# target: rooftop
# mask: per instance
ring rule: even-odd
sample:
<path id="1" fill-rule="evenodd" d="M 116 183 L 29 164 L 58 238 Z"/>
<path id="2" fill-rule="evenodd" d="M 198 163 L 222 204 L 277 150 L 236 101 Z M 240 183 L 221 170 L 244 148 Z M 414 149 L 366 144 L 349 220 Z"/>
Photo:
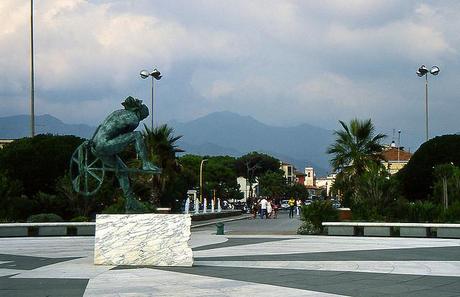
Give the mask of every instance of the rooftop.
<path id="1" fill-rule="evenodd" d="M 412 156 L 412 154 L 408 152 L 401 149 L 397 150 L 399 149 L 395 147 L 391 147 L 386 150 L 382 152 L 382 156 L 385 161 L 409 161 Z M 399 152 L 399 158 L 398 155 L 398 150 Z"/>

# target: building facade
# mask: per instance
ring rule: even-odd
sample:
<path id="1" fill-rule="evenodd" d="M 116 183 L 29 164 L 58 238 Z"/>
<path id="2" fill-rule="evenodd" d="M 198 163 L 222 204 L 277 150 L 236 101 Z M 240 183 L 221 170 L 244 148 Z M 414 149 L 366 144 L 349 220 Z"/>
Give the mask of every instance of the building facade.
<path id="1" fill-rule="evenodd" d="M 283 162 L 280 162 L 280 171 L 281 169 L 284 173 L 284 176 L 288 184 L 292 184 L 296 182 L 295 169 L 295 167 L 291 164 Z"/>
<path id="2" fill-rule="evenodd" d="M 305 181 L 304 185 L 308 187 L 314 187 L 316 186 L 315 177 L 315 172 L 313 167 L 307 167 L 304 169 L 305 175 Z"/>
<path id="3" fill-rule="evenodd" d="M 13 139 L 0 139 L 0 149 L 1 149 L 6 145 L 14 141 Z"/>
<path id="4" fill-rule="evenodd" d="M 330 196 L 331 194 L 331 188 L 334 183 L 337 174 L 333 173 L 331 174 L 330 174 L 325 177 L 320 177 L 316 179 L 316 187 L 318 188 L 325 189 L 326 191 L 327 196 Z"/>
<path id="5" fill-rule="evenodd" d="M 392 175 L 396 173 L 404 167 L 409 161 L 412 156 L 411 152 L 404 151 L 403 148 L 399 148 L 390 146 L 390 147 L 385 150 L 381 153 L 383 159 L 382 162 L 385 167 L 390 174 Z"/>
<path id="6" fill-rule="evenodd" d="M 237 182 L 240 188 L 240 192 L 244 193 L 243 194 L 243 199 L 240 200 L 240 202 L 245 202 L 250 196 L 250 182 L 249 184 L 246 178 L 241 176 L 242 177 L 237 177 Z M 253 197 L 258 197 L 259 193 L 259 185 L 257 179 L 256 182 L 252 184 L 252 193 Z M 236 201 L 232 201 L 230 202 L 234 202 Z"/>

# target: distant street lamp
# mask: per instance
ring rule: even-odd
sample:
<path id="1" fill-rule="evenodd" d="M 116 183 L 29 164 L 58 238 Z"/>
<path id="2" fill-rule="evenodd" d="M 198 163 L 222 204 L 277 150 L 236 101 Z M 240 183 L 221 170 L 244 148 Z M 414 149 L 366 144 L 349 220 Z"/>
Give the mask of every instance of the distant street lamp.
<path id="1" fill-rule="evenodd" d="M 151 127 L 153 130 L 154 124 L 154 113 L 155 93 L 155 86 L 154 81 L 156 80 L 160 80 L 162 77 L 161 73 L 155 68 L 152 72 L 150 72 L 146 70 L 141 70 L 140 73 L 141 78 L 144 79 L 148 78 L 150 76 L 152 77 L 151 92 Z"/>
<path id="2" fill-rule="evenodd" d="M 422 65 L 416 72 L 416 74 L 420 77 L 426 76 L 425 77 L 425 119 L 426 137 L 426 141 L 430 140 L 429 139 L 428 126 L 428 80 L 427 78 L 429 73 L 435 76 L 439 74 L 440 70 L 438 66 L 432 66 L 431 70 L 428 70 L 425 65 Z"/>
<path id="3" fill-rule="evenodd" d="M 200 167 L 200 204 L 203 200 L 203 166 L 204 162 L 208 161 L 207 159 L 203 159 L 201 162 Z"/>

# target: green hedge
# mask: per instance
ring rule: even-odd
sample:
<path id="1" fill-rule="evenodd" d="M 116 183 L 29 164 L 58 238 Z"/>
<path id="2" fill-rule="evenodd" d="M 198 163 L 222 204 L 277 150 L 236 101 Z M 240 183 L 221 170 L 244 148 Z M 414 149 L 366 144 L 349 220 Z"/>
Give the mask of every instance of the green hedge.
<path id="1" fill-rule="evenodd" d="M 32 216 L 28 217 L 27 222 L 31 223 L 48 222 L 63 222 L 63 219 L 59 215 L 51 213 L 41 213 L 43 214 L 30 215 Z"/>

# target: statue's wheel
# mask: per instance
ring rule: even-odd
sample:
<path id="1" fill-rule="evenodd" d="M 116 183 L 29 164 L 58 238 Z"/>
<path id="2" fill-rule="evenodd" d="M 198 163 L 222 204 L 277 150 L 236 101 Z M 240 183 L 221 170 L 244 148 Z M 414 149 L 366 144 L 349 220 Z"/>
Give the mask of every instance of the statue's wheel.
<path id="1" fill-rule="evenodd" d="M 85 141 L 73 152 L 70 162 L 70 176 L 72 183 L 73 189 L 77 192 L 86 196 L 94 195 L 102 185 L 105 174 L 105 169 L 104 164 L 101 159 L 100 159 L 93 154 L 91 150 L 91 146 L 89 141 Z"/>

